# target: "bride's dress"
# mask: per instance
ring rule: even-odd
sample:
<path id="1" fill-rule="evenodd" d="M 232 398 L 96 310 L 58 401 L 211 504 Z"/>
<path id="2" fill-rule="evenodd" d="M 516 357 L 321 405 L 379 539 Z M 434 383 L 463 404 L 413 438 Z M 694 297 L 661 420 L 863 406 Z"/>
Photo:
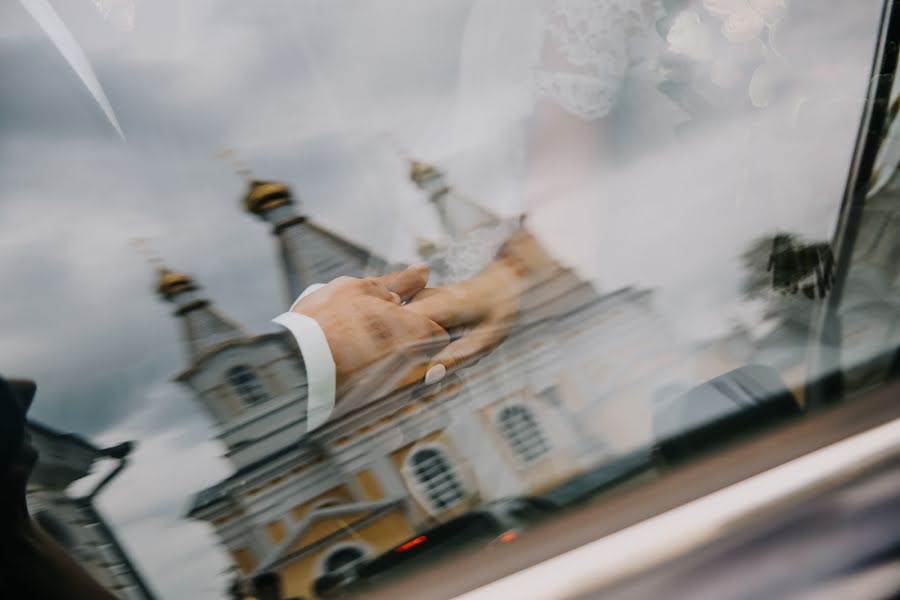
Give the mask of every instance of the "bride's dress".
<path id="1" fill-rule="evenodd" d="M 498 119 L 524 118 L 531 112 L 538 97 L 551 98 L 569 113 L 585 120 L 599 119 L 609 114 L 615 104 L 631 65 L 649 56 L 654 49 L 654 23 L 665 14 L 658 0 L 476 0 L 472 7 L 463 38 L 460 63 L 460 118 L 467 119 L 479 114 L 481 122 L 467 122 L 468 126 L 481 125 L 491 126 Z M 555 64 L 548 64 L 541 54 L 549 48 L 563 59 Z"/>
<path id="2" fill-rule="evenodd" d="M 525 214 L 531 230 L 558 260 L 607 292 L 629 285 L 656 289 L 659 303 L 689 334 L 710 338 L 731 327 L 731 313 L 741 302 L 739 256 L 754 239 L 784 229 L 815 240 L 828 237 L 835 216 L 830 200 L 839 189 L 854 131 L 845 127 L 797 128 L 795 122 L 807 99 L 831 98 L 846 93 L 847 79 L 830 78 L 823 66 L 841 63 L 838 49 L 824 42 L 810 53 L 809 34 L 837 22 L 825 13 L 787 24 L 784 0 L 475 0 L 463 35 L 456 117 L 442 162 L 455 185 L 501 214 Z M 534 159 L 542 141 L 533 135 L 547 108 L 563 116 L 567 127 L 595 136 L 601 149 L 585 161 L 597 170 L 558 193 L 528 194 L 535 179 L 543 176 Z M 789 60 L 780 55 L 774 32 L 788 30 Z"/>
<path id="3" fill-rule="evenodd" d="M 545 102 L 584 123 L 584 128 L 603 130 L 602 141 L 608 150 L 596 160 L 624 164 L 650 146 L 668 143 L 676 126 L 685 119 L 685 113 L 657 89 L 662 79 L 658 59 L 665 45 L 655 25 L 667 15 L 660 0 L 476 0 L 472 7 L 462 41 L 457 108 L 450 148 L 444 161 L 455 184 L 502 214 L 527 214 L 538 234 L 565 228 L 568 245 L 576 241 L 596 240 L 597 230 L 581 232 L 577 229 L 600 227 L 601 215 L 592 222 L 572 223 L 569 199 L 556 198 L 539 206 L 528 206 L 526 188 L 531 182 L 529 155 L 532 149 L 536 107 Z M 569 248 L 557 243 L 559 235 L 546 235 L 544 241 L 563 261 L 577 267 L 597 253 L 590 247 Z M 601 181 L 582 186 L 585 195 L 603 193 L 592 185 L 607 185 Z M 603 203 L 599 198 L 590 207 L 596 213 Z M 595 273 L 584 273 L 591 280 Z"/>

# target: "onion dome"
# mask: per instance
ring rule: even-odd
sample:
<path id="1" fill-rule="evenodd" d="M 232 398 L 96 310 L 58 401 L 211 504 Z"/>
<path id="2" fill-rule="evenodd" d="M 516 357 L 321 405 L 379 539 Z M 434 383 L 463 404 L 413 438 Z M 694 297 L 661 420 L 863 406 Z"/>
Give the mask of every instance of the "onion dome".
<path id="1" fill-rule="evenodd" d="M 277 182 L 253 180 L 251 181 L 247 192 L 243 200 L 245 208 L 249 213 L 259 215 L 276 207 L 292 203 L 290 188 L 285 184 Z"/>
<path id="2" fill-rule="evenodd" d="M 164 298 L 168 300 L 181 293 L 197 289 L 192 278 L 186 274 L 178 272 L 163 267 L 159 269 L 156 290 Z"/>

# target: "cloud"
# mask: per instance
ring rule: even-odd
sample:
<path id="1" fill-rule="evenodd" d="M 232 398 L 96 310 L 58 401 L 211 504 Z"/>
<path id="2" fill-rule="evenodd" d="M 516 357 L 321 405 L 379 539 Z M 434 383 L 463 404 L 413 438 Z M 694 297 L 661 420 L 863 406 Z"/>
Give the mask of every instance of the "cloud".
<path id="1" fill-rule="evenodd" d="M 230 564 L 227 556 L 217 544 L 210 528 L 205 523 L 184 521 L 183 517 L 189 496 L 199 489 L 214 483 L 229 474 L 229 465 L 219 457 L 221 450 L 220 444 L 209 441 L 212 431 L 208 428 L 192 426 L 174 427 L 168 422 L 160 429 L 152 408 L 102 437 L 102 442 L 113 444 L 126 439 L 140 439 L 125 471 L 102 493 L 98 503 L 118 532 L 125 547 L 162 598 L 221 598 L 227 582 L 222 575 Z M 163 393 L 154 398 L 160 401 L 172 400 Z"/>

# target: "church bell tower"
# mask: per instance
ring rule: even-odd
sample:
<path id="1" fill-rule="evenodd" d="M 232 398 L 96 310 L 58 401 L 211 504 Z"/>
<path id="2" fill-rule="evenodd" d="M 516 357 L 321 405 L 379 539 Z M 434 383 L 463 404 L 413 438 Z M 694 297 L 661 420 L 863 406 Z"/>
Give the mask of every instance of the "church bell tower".
<path id="1" fill-rule="evenodd" d="M 315 224 L 303 214 L 301 205 L 293 198 L 290 187 L 280 182 L 252 180 L 243 199 L 243 204 L 246 211 L 257 216 L 272 227 L 272 233 L 277 239 L 281 260 L 288 307 L 312 283 L 325 283 L 339 276 L 365 277 L 370 274 L 381 274 L 386 266 L 383 260 L 371 254 L 366 250 Z"/>

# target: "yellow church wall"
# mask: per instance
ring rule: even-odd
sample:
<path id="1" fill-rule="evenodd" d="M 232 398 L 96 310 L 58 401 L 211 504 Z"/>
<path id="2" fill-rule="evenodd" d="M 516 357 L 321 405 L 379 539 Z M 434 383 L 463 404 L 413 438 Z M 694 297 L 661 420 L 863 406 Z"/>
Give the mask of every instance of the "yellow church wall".
<path id="1" fill-rule="evenodd" d="M 274 544 L 278 544 L 285 538 L 286 532 L 283 521 L 279 520 L 268 523 L 265 528 L 266 534 Z"/>
<path id="2" fill-rule="evenodd" d="M 366 511 L 361 511 L 333 517 L 323 518 L 315 521 L 295 542 L 287 552 L 294 552 L 314 542 L 346 527 L 365 516 Z"/>
<path id="3" fill-rule="evenodd" d="M 281 484 L 285 481 L 320 463 L 321 459 L 316 460 L 302 465 L 298 465 L 288 472 L 268 480 L 261 485 L 248 491 L 247 492 L 247 496 L 252 497 L 256 496 Z"/>
<path id="4" fill-rule="evenodd" d="M 295 520 L 300 520 L 305 517 L 310 508 L 316 505 L 319 505 L 328 500 L 332 500 L 336 503 L 340 504 L 352 501 L 352 496 L 346 486 L 341 485 L 333 488 L 307 501 L 297 505 L 291 509 L 291 514 Z"/>
<path id="5" fill-rule="evenodd" d="M 385 495 L 373 471 L 371 469 L 362 471 L 356 474 L 355 479 L 361 490 L 362 489 L 367 499 L 374 500 L 384 499 Z"/>
<path id="6" fill-rule="evenodd" d="M 282 581 L 282 592 L 285 598 L 295 596 L 312 599 L 316 597 L 312 592 L 312 587 L 315 577 L 315 566 L 320 554 L 308 554 L 300 557 L 278 570 L 280 576 Z"/>
<path id="7" fill-rule="evenodd" d="M 401 510 L 396 509 L 367 524 L 352 531 L 347 532 L 322 549 L 299 557 L 278 570 L 282 578 L 284 597 L 296 596 L 314 598 L 311 587 L 317 576 L 316 568 L 319 563 L 330 551 L 334 545 L 354 541 L 359 542 L 371 548 L 373 556 L 380 554 L 413 536 L 414 532 L 407 522 Z"/>
<path id="8" fill-rule="evenodd" d="M 231 552 L 231 554 L 234 564 L 240 569 L 242 573 L 247 574 L 253 571 L 257 563 L 256 559 L 251 551 L 247 549 L 239 549 Z"/>

